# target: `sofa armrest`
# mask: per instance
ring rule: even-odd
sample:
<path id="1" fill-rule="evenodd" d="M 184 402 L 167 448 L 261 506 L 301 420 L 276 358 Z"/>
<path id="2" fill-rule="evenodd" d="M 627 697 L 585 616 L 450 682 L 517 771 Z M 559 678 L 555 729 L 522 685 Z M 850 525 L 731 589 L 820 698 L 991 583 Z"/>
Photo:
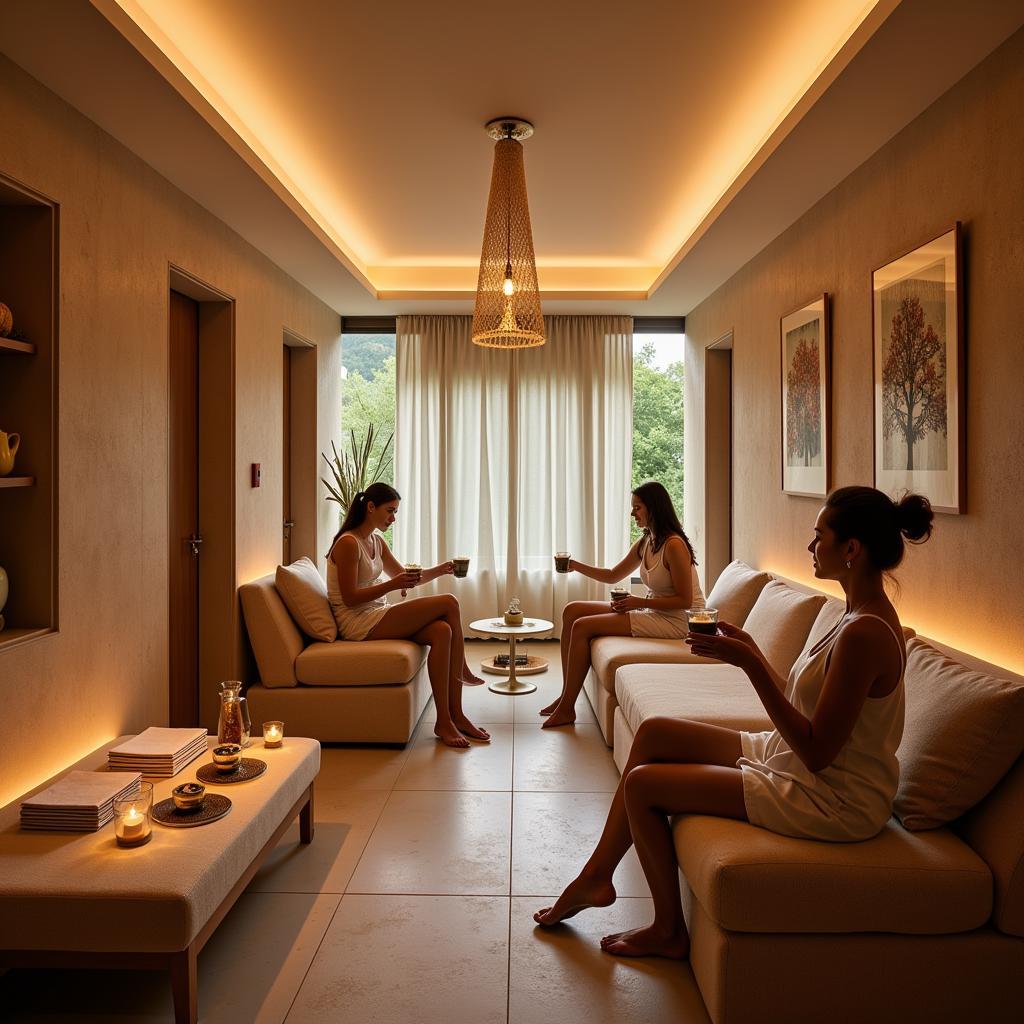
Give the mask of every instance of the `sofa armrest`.
<path id="1" fill-rule="evenodd" d="M 295 660 L 305 647 L 303 638 L 277 593 L 273 575 L 269 575 L 241 586 L 240 594 L 245 621 L 263 684 L 268 687 L 285 687 L 298 685 L 294 666 Z"/>

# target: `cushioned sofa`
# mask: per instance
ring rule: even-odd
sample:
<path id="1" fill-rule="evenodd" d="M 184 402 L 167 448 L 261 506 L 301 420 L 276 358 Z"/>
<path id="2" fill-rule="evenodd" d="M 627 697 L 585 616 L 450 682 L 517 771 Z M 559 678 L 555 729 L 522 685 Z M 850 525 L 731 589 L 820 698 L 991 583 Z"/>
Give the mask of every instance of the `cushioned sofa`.
<path id="1" fill-rule="evenodd" d="M 325 742 L 405 743 L 409 740 L 430 697 L 425 648 L 406 640 L 340 641 L 321 576 L 311 561 L 302 559 L 292 565 L 279 567 L 276 573 L 242 585 L 239 590 L 246 625 L 261 680 L 246 690 L 252 721 L 282 720 L 291 734 L 309 736 Z"/>
<path id="2" fill-rule="evenodd" d="M 782 837 L 744 822 L 700 816 L 678 816 L 673 825 L 692 943 L 691 965 L 714 1024 L 764 1021 L 1020 1021 L 1024 1015 L 1024 678 L 922 638 L 909 638 L 906 678 L 906 726 L 900 750 L 901 778 L 895 816 L 879 836 L 862 843 L 834 844 Z M 644 719 L 661 714 L 754 730 L 771 726 L 745 675 L 731 666 L 702 662 L 659 647 L 660 664 L 630 661 L 647 653 L 638 647 L 631 652 L 622 646 L 595 657 L 596 710 L 600 720 L 611 704 L 613 754 L 621 771 L 635 733 Z M 776 669 L 785 675 L 803 646 L 815 643 L 844 611 L 840 602 L 735 563 L 726 570 L 707 601 L 754 635 Z M 615 661 L 611 696 L 604 688 L 604 674 Z"/>

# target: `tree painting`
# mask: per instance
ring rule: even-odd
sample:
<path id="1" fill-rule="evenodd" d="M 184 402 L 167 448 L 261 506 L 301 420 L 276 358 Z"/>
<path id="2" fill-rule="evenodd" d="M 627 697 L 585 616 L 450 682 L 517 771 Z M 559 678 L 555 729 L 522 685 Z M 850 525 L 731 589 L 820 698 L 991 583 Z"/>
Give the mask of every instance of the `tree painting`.
<path id="1" fill-rule="evenodd" d="M 786 378 L 786 425 L 787 461 L 790 466 L 819 466 L 822 443 L 821 369 L 820 363 L 817 322 L 813 322 L 786 333 L 788 362 Z"/>
<path id="2" fill-rule="evenodd" d="M 882 394 L 882 424 L 885 441 L 895 436 L 906 449 L 906 469 L 911 472 L 915 467 L 915 448 L 931 433 L 947 435 L 947 376 L 945 345 L 943 339 L 930 322 L 919 294 L 903 294 L 892 317 L 889 335 L 883 345 Z"/>

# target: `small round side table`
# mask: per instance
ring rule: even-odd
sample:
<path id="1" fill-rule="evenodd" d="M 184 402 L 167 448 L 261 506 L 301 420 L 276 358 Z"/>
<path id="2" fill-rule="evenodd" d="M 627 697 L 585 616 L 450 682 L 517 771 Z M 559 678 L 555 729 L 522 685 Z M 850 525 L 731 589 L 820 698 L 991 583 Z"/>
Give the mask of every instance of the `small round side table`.
<path id="1" fill-rule="evenodd" d="M 509 641 L 509 664 L 507 680 L 491 683 L 488 688 L 492 692 L 508 695 L 520 695 L 534 692 L 537 688 L 535 684 L 519 682 L 517 674 L 529 674 L 546 671 L 548 663 L 545 659 L 530 657 L 526 667 L 520 667 L 518 673 L 515 664 L 517 639 L 548 632 L 553 629 L 553 623 L 547 620 L 525 617 L 523 624 L 518 626 L 507 626 L 501 618 L 490 618 L 477 620 L 470 624 L 471 630 Z M 493 658 L 485 661 L 481 664 L 482 669 L 486 672 L 505 674 L 503 667 L 495 666 Z"/>

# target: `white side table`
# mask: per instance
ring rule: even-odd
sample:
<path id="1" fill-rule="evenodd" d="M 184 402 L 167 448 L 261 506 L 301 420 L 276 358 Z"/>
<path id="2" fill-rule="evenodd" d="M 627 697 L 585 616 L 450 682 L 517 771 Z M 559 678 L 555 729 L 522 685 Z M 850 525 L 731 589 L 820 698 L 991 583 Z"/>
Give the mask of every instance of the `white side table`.
<path id="1" fill-rule="evenodd" d="M 516 674 L 529 674 L 546 671 L 548 662 L 544 659 L 530 657 L 525 668 L 520 668 L 518 673 L 515 664 L 517 639 L 548 632 L 553 629 L 553 623 L 547 620 L 525 617 L 522 626 L 506 626 L 500 617 L 475 620 L 469 627 L 475 632 L 484 633 L 494 638 L 509 639 L 509 660 L 508 679 L 500 682 L 491 683 L 488 688 L 492 692 L 510 695 L 533 693 L 537 688 L 535 684 L 519 682 Z M 493 658 L 482 662 L 481 667 L 486 672 L 505 674 L 505 669 L 494 665 Z"/>

